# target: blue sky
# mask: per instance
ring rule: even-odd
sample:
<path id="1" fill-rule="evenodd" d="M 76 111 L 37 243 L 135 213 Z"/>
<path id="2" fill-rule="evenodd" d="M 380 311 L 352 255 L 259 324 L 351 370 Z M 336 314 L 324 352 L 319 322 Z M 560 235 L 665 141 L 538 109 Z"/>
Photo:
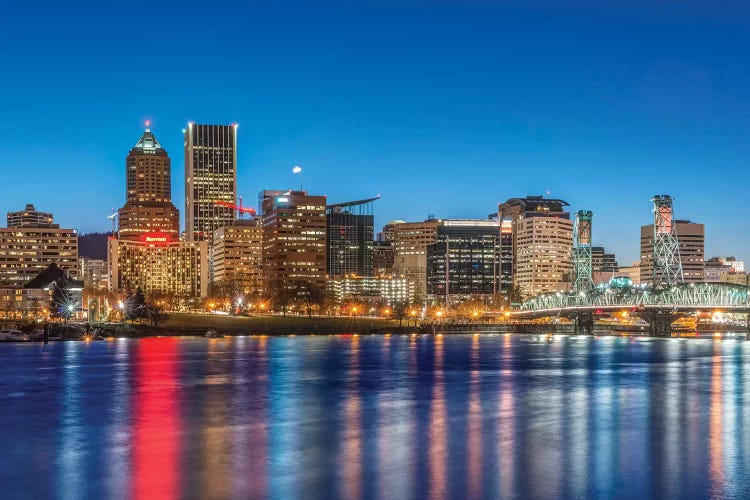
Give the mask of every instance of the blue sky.
<path id="1" fill-rule="evenodd" d="M 183 210 L 183 158 L 181 129 L 188 120 L 206 123 L 239 123 L 239 193 L 253 204 L 260 189 L 295 187 L 294 165 L 303 165 L 305 188 L 336 202 L 381 194 L 376 210 L 377 225 L 392 219 L 423 220 L 429 212 L 439 217 L 484 217 L 506 198 L 544 193 L 570 201 L 571 208 L 595 211 L 594 241 L 616 251 L 623 265 L 638 257 L 639 225 L 650 222 L 650 196 L 664 192 L 676 198 L 676 216 L 706 223 L 707 255 L 732 254 L 750 261 L 745 203 L 750 130 L 750 9 L 737 2 L 492 2 L 278 2 L 270 1 L 97 4 L 55 3 L 5 6 L 0 22 L 0 55 L 4 69 L 0 78 L 0 201 L 0 210 L 15 210 L 30 202 L 53 212 L 60 223 L 86 232 L 110 228 L 106 216 L 124 203 L 124 158 L 141 133 L 146 118 L 173 160 L 173 202 Z"/>

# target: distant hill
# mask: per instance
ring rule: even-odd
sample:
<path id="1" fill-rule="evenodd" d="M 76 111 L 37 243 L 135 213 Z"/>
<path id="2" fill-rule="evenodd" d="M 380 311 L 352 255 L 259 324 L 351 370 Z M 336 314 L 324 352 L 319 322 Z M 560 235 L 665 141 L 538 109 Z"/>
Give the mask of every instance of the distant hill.
<path id="1" fill-rule="evenodd" d="M 107 239 L 111 233 L 90 233 L 88 234 L 79 235 L 78 240 L 79 250 L 78 248 L 79 257 L 85 257 L 106 260 L 107 256 Z"/>

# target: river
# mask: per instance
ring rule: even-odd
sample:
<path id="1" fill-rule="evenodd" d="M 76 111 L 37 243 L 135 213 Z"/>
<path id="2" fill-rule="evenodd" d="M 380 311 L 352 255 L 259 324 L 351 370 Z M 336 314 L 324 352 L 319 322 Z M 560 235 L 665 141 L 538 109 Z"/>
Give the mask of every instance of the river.
<path id="1" fill-rule="evenodd" d="M 526 335 L 372 336 L 178 338 L 0 345 L 0 408 L 0 482 L 3 498 L 364 498 L 750 498 L 750 410 L 750 342 L 732 339 L 675 339 Z"/>

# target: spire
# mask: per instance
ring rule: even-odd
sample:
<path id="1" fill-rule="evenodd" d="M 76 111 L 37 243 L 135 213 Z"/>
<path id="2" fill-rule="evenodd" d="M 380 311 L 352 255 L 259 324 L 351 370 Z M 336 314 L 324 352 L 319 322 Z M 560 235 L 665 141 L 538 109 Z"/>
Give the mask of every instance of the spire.
<path id="1" fill-rule="evenodd" d="M 156 150 L 163 150 L 161 145 L 150 130 L 150 120 L 145 120 L 145 130 L 133 149 L 140 149 L 144 151 L 152 152 L 156 152 Z"/>

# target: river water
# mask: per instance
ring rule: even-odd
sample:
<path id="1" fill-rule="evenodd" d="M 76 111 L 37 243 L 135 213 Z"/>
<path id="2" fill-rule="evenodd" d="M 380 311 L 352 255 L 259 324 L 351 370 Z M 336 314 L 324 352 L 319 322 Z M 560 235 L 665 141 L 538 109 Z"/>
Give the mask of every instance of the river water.
<path id="1" fill-rule="evenodd" d="M 750 342 L 735 340 L 512 335 L 393 336 L 241 337 L 222 339 L 162 338 L 74 343 L 0 345 L 0 409 L 0 482 L 3 498 L 358 498 L 706 498 L 749 498 L 750 486 Z"/>

